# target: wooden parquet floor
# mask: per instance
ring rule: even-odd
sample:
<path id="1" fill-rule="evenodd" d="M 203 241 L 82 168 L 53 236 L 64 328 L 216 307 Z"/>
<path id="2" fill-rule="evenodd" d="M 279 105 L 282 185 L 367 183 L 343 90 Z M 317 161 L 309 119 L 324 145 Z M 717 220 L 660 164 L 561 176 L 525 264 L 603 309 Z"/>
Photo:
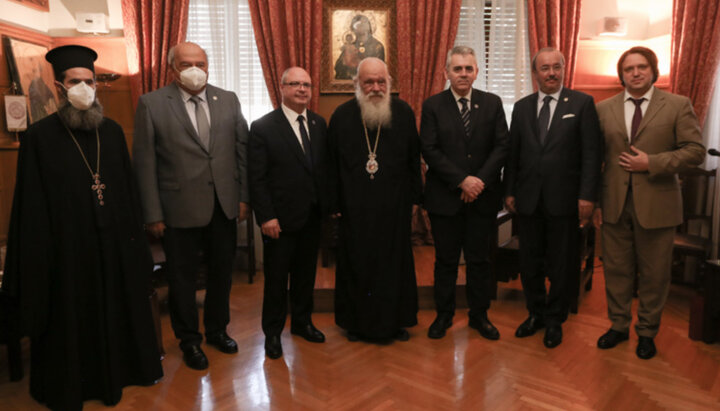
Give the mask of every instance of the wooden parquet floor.
<path id="1" fill-rule="evenodd" d="M 252 286 L 247 284 L 245 275 L 238 274 L 232 291 L 230 335 L 237 339 L 241 349 L 237 355 L 225 355 L 209 346 L 204 349 L 211 363 L 207 371 L 193 371 L 182 364 L 180 351 L 172 335 L 167 314 L 163 318 L 164 343 L 167 354 L 163 364 L 165 376 L 155 387 L 127 387 L 117 410 L 518 410 L 720 410 L 720 344 L 709 345 L 687 338 L 690 289 L 673 286 L 656 342 L 660 353 L 653 359 L 646 362 L 635 357 L 636 335 L 613 349 L 605 351 L 595 348 L 596 340 L 608 327 L 602 272 L 600 268 L 593 288 L 583 300 L 578 315 L 572 315 L 564 325 L 564 342 L 551 351 L 542 345 L 542 332 L 524 339 L 514 338 L 515 327 L 527 316 L 519 282 L 503 283 L 488 315 L 501 332 L 500 341 L 487 341 L 467 326 L 467 312 L 459 309 L 446 338 L 432 341 L 426 337 L 427 329 L 434 318 L 434 312 L 425 309 L 418 314 L 419 325 L 410 329 L 411 340 L 384 344 L 347 341 L 330 312 L 314 314 L 314 323 L 328 336 L 325 344 L 312 344 L 289 334 L 287 327 L 282 339 L 285 356 L 278 360 L 265 359 L 260 324 L 262 292 L 262 274 Z M 6 357 L 3 352 L 0 356 L 0 410 L 29 410 L 42 409 L 28 394 L 28 377 L 17 383 L 8 382 Z M 106 409 L 99 401 L 85 402 L 86 410 Z M 27 342 L 24 357 L 28 373 Z"/>

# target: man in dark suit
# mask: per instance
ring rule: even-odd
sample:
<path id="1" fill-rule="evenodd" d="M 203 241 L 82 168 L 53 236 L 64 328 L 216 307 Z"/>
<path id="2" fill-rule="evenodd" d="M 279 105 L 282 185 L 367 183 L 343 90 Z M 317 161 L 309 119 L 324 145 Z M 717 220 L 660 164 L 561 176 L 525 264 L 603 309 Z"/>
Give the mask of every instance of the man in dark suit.
<path id="1" fill-rule="evenodd" d="M 478 72 L 474 51 L 470 47 L 458 46 L 449 51 L 445 72 L 451 88 L 427 99 L 423 104 L 420 136 L 423 156 L 428 165 L 424 205 L 430 216 L 436 254 L 434 273 L 434 297 L 437 315 L 428 332 L 429 338 L 442 338 L 452 324 L 455 308 L 455 291 L 460 254 L 463 249 L 466 262 L 467 298 L 469 309 L 469 326 L 478 330 L 483 337 L 492 340 L 499 339 L 499 333 L 487 316 L 493 286 L 488 257 L 490 233 L 494 228 L 497 212 L 502 208 L 502 189 L 500 183 L 500 172 L 505 162 L 508 148 L 507 125 L 501 100 L 498 96 L 471 88 Z"/>
<path id="2" fill-rule="evenodd" d="M 688 98 L 663 91 L 653 86 L 659 75 L 657 57 L 653 51 L 644 47 L 633 47 L 622 54 L 617 64 L 617 72 L 625 91 L 598 104 L 598 111 L 606 148 L 601 204 L 594 212 L 595 227 L 602 228 L 602 239 L 608 310 L 611 327 L 597 342 L 599 348 L 608 349 L 629 338 L 629 330 L 632 320 L 632 295 L 636 283 L 639 302 L 635 330 L 639 337 L 635 355 L 642 359 L 650 359 L 657 353 L 654 340 L 659 330 L 661 315 L 670 287 L 673 242 L 676 228 L 683 220 L 683 203 L 677 173 L 703 163 L 705 150 L 702 144 L 701 128 Z"/>
<path id="3" fill-rule="evenodd" d="M 288 274 L 290 273 L 291 333 L 299 335 L 311 342 L 321 343 L 325 341 L 324 335 L 312 325 L 313 295 L 321 221 L 321 210 L 327 208 L 326 191 L 326 124 L 323 118 L 307 109 L 311 94 L 311 78 L 305 70 L 299 67 L 286 69 L 281 78 L 282 106 L 252 123 L 249 144 L 249 175 L 251 203 L 263 234 L 265 275 L 262 326 L 266 338 L 265 351 L 268 358 L 277 359 L 283 355 L 280 337 L 287 315 Z"/>
<path id="4" fill-rule="evenodd" d="M 167 60 L 176 81 L 165 87 L 141 96 L 136 112 L 133 151 L 136 171 L 147 230 L 156 237 L 162 237 L 167 263 L 170 314 L 173 328 L 188 366 L 195 369 L 207 369 L 208 361 L 200 346 L 203 337 L 198 330 L 198 315 L 195 297 L 200 251 L 204 252 L 208 265 L 204 311 L 204 324 L 207 343 L 226 353 L 237 353 L 237 344 L 227 334 L 232 267 L 236 245 L 236 219 L 246 219 L 249 211 L 246 166 L 247 124 L 242 114 L 236 94 L 206 84 L 208 65 L 206 52 L 195 43 L 181 43 L 170 50 Z"/>
<path id="5" fill-rule="evenodd" d="M 506 188 L 506 207 L 517 215 L 520 250 L 521 277 L 529 316 L 517 329 L 515 337 L 528 337 L 547 325 L 543 343 L 550 349 L 562 343 L 562 324 L 567 317 L 568 308 L 567 285 L 569 276 L 576 275 L 578 260 L 578 224 L 588 222 L 592 213 L 600 176 L 602 145 L 597 113 L 591 96 L 562 87 L 565 65 L 563 55 L 556 49 L 546 48 L 540 50 L 532 60 L 532 74 L 539 91 L 520 100 L 514 106 L 510 131 L 510 156 L 505 170 Z M 550 279 L 550 290 L 546 292 L 545 275 Z"/>

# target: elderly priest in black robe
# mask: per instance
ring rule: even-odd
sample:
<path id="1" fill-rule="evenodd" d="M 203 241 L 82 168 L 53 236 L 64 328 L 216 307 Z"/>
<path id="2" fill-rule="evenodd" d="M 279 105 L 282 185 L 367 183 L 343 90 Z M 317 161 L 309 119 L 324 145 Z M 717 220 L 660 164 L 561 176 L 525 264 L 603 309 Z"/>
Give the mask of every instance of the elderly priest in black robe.
<path id="1" fill-rule="evenodd" d="M 414 113 L 407 103 L 390 97 L 391 80 L 384 62 L 376 58 L 366 58 L 358 65 L 358 74 L 355 80 L 356 97 L 338 107 L 331 117 L 328 133 L 331 162 L 329 177 L 334 190 L 335 214 L 339 219 L 339 238 L 336 275 L 335 312 L 336 323 L 347 331 L 347 339 L 395 339 L 404 341 L 410 338 L 406 328 L 417 324 L 418 300 L 414 264 L 410 238 L 412 213 L 421 201 L 420 148 Z"/>
<path id="2" fill-rule="evenodd" d="M 59 47 L 47 53 L 46 59 L 52 64 L 61 101 L 59 111 L 30 126 L 21 141 L 3 287 L 18 302 L 23 332 L 31 337 L 31 365 L 30 394 L 38 401 L 53 409 L 81 409 L 85 400 L 96 399 L 113 406 L 120 401 L 124 385 L 150 385 L 162 377 L 159 351 L 154 331 L 148 296 L 149 278 L 152 262 L 142 225 L 139 202 L 124 136 L 120 125 L 103 116 L 103 111 L 95 96 L 94 61 L 98 55 L 89 48 L 71 45 Z"/>

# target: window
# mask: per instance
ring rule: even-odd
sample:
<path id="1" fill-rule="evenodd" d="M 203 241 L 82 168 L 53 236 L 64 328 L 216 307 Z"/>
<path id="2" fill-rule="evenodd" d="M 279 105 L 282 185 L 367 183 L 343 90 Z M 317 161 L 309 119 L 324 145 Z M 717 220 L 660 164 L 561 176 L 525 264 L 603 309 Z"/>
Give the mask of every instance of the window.
<path id="1" fill-rule="evenodd" d="M 273 110 L 272 104 L 266 86 L 255 42 L 249 8 L 247 0 L 190 0 L 187 40 L 198 44 L 207 51 L 209 63 L 209 82 L 224 89 L 235 91 L 241 103 L 243 114 L 249 123 Z"/>
<path id="2" fill-rule="evenodd" d="M 524 0 L 463 0 L 455 45 L 467 45 L 473 48 L 476 53 L 480 72 L 473 87 L 499 95 L 502 99 L 508 121 L 515 101 L 532 92 L 532 79 L 530 73 L 529 45 L 527 32 L 526 5 Z"/>

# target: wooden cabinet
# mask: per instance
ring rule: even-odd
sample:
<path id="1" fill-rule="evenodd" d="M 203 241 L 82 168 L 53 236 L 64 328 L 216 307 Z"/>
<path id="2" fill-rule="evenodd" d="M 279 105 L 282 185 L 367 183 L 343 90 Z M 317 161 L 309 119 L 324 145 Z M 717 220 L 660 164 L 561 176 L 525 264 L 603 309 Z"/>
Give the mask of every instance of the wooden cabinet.
<path id="1" fill-rule="evenodd" d="M 18 145 L 13 143 L 0 145 L 0 245 L 5 244 L 9 227 L 9 222 L 15 183 L 17 163 Z"/>

